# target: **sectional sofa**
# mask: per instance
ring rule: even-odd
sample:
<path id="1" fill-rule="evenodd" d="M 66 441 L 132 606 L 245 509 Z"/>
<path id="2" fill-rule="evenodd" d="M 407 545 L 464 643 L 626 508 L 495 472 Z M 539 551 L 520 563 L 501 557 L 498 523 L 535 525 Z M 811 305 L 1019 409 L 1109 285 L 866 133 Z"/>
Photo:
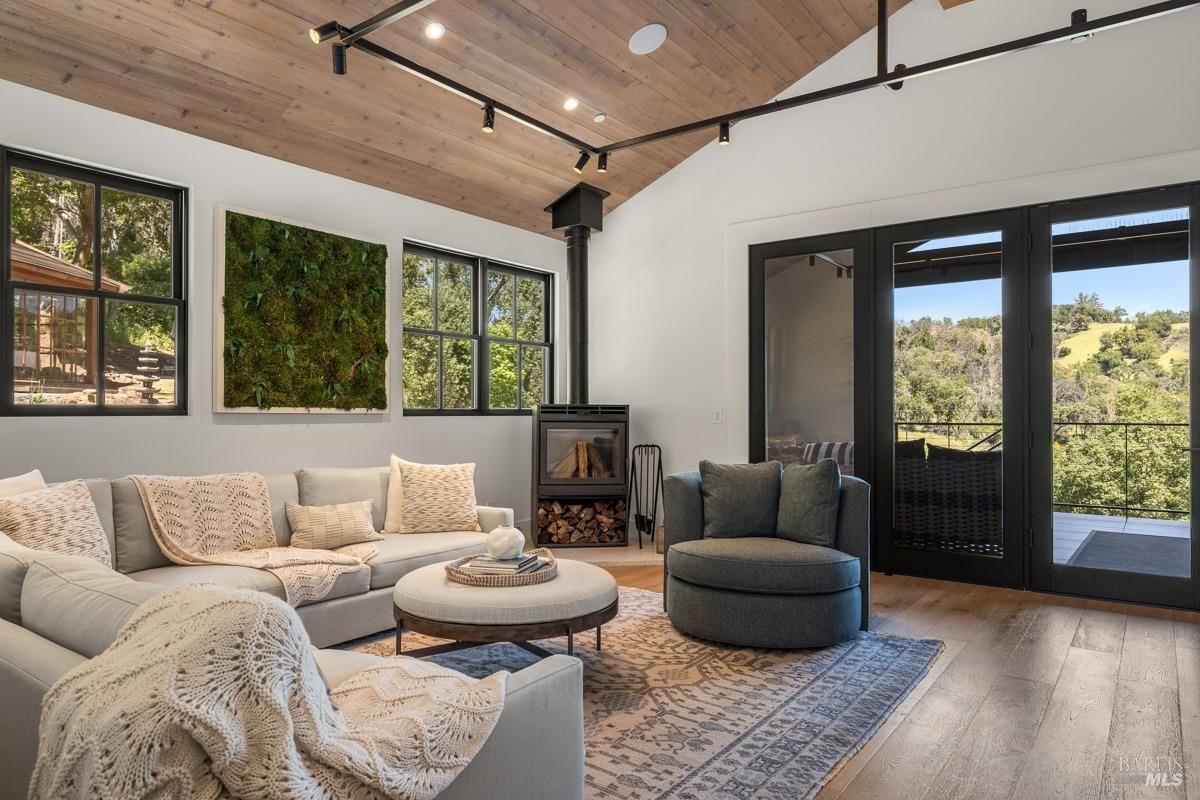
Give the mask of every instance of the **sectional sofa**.
<path id="1" fill-rule="evenodd" d="M 87 481 L 109 540 L 114 561 L 111 569 L 82 558 L 49 554 L 0 542 L 0 705 L 6 710 L 0 731 L 0 800 L 23 799 L 36 754 L 41 699 L 50 685 L 77 664 L 102 652 L 141 602 L 173 586 L 204 582 L 259 590 L 283 597 L 283 585 L 268 572 L 235 566 L 182 566 L 172 564 L 157 547 L 136 488 L 129 479 Z M 556 655 L 512 675 L 501 721 L 481 752 L 440 798 L 519 797 L 528 800 L 581 800 L 583 793 L 582 668 L 576 659 Z M 483 550 L 484 533 L 476 532 L 389 535 L 379 545 L 379 555 L 360 570 L 341 576 L 327 599 L 295 609 L 316 647 L 327 647 L 394 627 L 391 590 L 399 577 L 415 568 Z M 284 502 L 323 505 L 372 499 L 376 527 L 381 529 L 386 509 L 388 469 L 312 469 L 266 477 L 279 544 L 291 541 Z M 375 656 L 338 650 L 320 650 L 316 659 L 332 687 L 375 660 Z M 482 531 L 513 522 L 510 509 L 478 508 Z"/>

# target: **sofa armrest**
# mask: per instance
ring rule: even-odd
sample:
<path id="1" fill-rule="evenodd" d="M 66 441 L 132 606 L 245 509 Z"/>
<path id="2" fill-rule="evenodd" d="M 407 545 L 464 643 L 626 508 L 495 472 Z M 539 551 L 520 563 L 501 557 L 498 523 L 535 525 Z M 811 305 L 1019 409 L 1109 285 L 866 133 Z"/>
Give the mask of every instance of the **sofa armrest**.
<path id="1" fill-rule="evenodd" d="M 838 515 L 836 547 L 840 550 L 860 559 L 860 584 L 863 601 L 863 615 L 861 629 L 868 630 L 870 603 L 871 486 L 861 479 L 850 476 L 843 476 Z"/>
<path id="2" fill-rule="evenodd" d="M 702 538 L 704 525 L 703 512 L 703 497 L 699 472 L 685 472 L 668 476 L 664 482 L 664 549 L 668 549 L 671 545 Z"/>
<path id="3" fill-rule="evenodd" d="M 524 800 L 584 800 L 584 754 L 582 689 L 583 665 L 578 659 L 555 654 L 509 677 L 504 709 L 495 729 L 475 758 L 437 800 L 478 800 L 482 798 L 510 798 Z"/>
<path id="4" fill-rule="evenodd" d="M 476 509 L 480 527 L 485 534 L 499 527 L 512 527 L 514 523 L 514 511 L 510 508 L 479 506 Z"/>
<path id="5" fill-rule="evenodd" d="M 42 698 L 49 687 L 70 670 L 86 660 L 82 656 L 11 623 L 0 621 L 0 705 L 4 710 L 4 725 L 0 727 L 0 800 L 24 800 L 36 758 Z"/>

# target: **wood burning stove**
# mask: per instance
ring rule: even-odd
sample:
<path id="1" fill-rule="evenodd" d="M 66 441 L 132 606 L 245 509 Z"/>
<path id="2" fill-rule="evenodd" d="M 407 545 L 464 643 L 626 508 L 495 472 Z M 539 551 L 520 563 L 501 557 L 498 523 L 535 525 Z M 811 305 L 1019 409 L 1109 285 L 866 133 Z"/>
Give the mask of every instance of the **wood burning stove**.
<path id="1" fill-rule="evenodd" d="M 626 504 L 629 406 L 620 405 L 585 404 L 541 405 L 534 412 L 534 428 L 532 522 L 534 538 L 539 546 L 624 546 L 627 542 L 627 509 Z"/>

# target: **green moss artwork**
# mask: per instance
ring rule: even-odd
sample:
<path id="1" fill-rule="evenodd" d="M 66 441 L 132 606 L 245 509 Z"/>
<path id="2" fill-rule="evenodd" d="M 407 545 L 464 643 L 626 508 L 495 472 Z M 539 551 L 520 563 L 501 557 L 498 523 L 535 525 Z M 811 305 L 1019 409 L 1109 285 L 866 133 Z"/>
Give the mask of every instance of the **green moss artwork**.
<path id="1" fill-rule="evenodd" d="M 282 222 L 225 211 L 223 399 L 225 409 L 298 409 L 385 410 L 387 406 L 387 247 Z"/>

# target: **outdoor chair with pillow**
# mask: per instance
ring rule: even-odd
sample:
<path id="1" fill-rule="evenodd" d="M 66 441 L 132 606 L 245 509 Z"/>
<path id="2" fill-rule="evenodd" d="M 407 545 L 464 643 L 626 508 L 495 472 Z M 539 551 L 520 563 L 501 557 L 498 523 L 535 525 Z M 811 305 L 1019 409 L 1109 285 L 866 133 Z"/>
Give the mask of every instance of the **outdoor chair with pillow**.
<path id="1" fill-rule="evenodd" d="M 702 461 L 700 471 L 672 475 L 665 480 L 666 611 L 671 622 L 680 631 L 707 640 L 742 646 L 769 648 L 812 648 L 841 643 L 869 626 L 869 535 L 870 487 L 863 480 L 839 474 L 835 462 L 826 460 L 814 465 L 792 465 L 783 470 L 778 462 L 746 465 L 721 465 Z"/>

